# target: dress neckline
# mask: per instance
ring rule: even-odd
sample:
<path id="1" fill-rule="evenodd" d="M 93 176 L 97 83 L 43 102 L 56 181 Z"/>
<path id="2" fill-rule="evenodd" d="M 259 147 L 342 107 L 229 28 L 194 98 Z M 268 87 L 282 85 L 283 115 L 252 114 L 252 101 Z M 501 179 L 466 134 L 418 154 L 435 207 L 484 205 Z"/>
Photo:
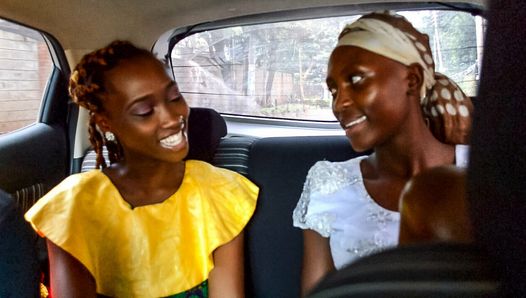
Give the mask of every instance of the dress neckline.
<path id="1" fill-rule="evenodd" d="M 453 164 L 458 167 L 467 167 L 468 158 L 467 157 L 469 146 L 465 145 L 457 144 L 455 147 L 455 154 Z M 356 158 L 357 161 L 355 165 L 360 175 L 359 182 L 364 191 L 366 195 L 366 199 L 371 202 L 376 206 L 380 208 L 385 211 L 392 213 L 399 213 L 399 211 L 394 211 L 386 208 L 376 202 L 370 195 L 365 186 L 363 176 L 360 167 L 360 161 L 368 156 L 367 155 Z"/>
<path id="2" fill-rule="evenodd" d="M 186 161 L 182 180 L 180 185 L 178 189 L 164 200 L 160 202 L 149 204 L 133 207 L 129 202 L 125 200 L 120 191 L 117 187 L 113 182 L 109 176 L 102 172 L 102 170 L 96 170 L 103 178 L 101 179 L 105 180 L 111 190 L 115 195 L 118 205 L 130 211 L 145 209 L 156 208 L 160 206 L 168 204 L 172 201 L 176 200 L 177 194 L 182 192 L 184 187 L 187 183 L 186 184 L 188 169 L 189 161 Z"/>

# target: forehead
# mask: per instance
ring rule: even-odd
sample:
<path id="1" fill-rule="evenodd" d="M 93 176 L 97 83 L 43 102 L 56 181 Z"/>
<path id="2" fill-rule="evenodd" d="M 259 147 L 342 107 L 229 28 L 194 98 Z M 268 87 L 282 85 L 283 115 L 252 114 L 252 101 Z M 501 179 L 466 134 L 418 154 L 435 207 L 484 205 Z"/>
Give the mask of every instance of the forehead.
<path id="1" fill-rule="evenodd" d="M 354 46 L 340 46 L 335 48 L 331 54 L 328 65 L 328 78 L 346 73 L 355 71 L 371 69 L 373 68 L 379 70 L 388 70 L 393 67 L 405 67 L 403 64 L 373 52 Z"/>
<path id="2" fill-rule="evenodd" d="M 164 67 L 159 61 L 152 57 L 144 56 L 121 60 L 116 67 L 105 73 L 105 82 L 106 88 L 109 93 L 124 93 L 128 95 L 132 95 L 135 93 L 147 92 L 148 90 L 153 91 L 159 88 L 164 88 L 167 83 L 172 81 L 171 80 Z"/>

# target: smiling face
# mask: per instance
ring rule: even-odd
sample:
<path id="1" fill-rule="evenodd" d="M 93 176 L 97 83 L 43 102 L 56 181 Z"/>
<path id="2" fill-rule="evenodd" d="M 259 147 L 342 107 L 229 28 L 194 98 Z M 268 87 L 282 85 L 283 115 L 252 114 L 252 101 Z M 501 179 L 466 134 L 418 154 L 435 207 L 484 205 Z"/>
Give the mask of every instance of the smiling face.
<path id="1" fill-rule="evenodd" d="M 105 73 L 104 79 L 106 92 L 103 105 L 104 111 L 95 115 L 98 126 L 104 131 L 110 131 L 115 134 L 124 151 L 125 160 L 129 162 L 136 159 L 175 162 L 182 161 L 188 152 L 187 129 L 187 121 L 189 113 L 189 108 L 174 82 L 166 73 L 161 63 L 152 57 L 141 56 L 121 61 L 114 69 Z"/>
<path id="2" fill-rule="evenodd" d="M 335 49 L 331 55 L 328 66 L 327 86 L 333 97 L 332 109 L 334 114 L 344 130 L 353 148 L 357 151 L 364 151 L 383 144 L 403 130 L 403 126 L 412 108 L 411 104 L 418 106 L 417 101 L 411 102 L 408 98 L 411 81 L 410 69 L 402 64 L 371 52 L 354 46 L 340 46 Z"/>

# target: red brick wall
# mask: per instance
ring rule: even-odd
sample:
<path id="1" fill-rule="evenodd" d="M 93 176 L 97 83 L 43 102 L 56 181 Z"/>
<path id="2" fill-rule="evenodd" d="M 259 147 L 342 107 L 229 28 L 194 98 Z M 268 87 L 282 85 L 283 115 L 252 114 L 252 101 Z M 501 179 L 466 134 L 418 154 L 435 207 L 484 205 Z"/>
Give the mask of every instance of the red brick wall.
<path id="1" fill-rule="evenodd" d="M 42 95 L 44 90 L 52 68 L 52 63 L 46 43 L 8 31 L 4 31 L 0 30 L 0 134 L 12 131 L 35 122 L 38 117 Z"/>

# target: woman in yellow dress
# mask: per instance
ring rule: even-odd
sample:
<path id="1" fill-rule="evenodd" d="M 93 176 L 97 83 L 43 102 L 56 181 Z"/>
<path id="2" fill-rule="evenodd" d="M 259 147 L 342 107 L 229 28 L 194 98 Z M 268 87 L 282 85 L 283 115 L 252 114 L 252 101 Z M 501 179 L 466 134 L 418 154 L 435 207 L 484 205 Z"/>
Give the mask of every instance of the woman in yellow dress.
<path id="1" fill-rule="evenodd" d="M 198 161 L 184 159 L 188 152 L 187 121 L 190 111 L 175 82 L 168 76 L 163 64 L 148 51 L 137 48 L 128 42 L 116 41 L 106 47 L 85 55 L 71 75 L 69 90 L 74 102 L 88 110 L 90 115 L 89 130 L 90 140 L 97 153 L 97 169 L 68 177 L 36 203 L 24 216 L 39 234 L 47 239 L 50 265 L 52 297 L 93 297 L 98 296 L 131 297 L 177 297 L 192 294 L 196 297 L 244 297 L 243 272 L 243 230 L 254 211 L 259 189 L 242 175 Z M 104 145 L 109 149 L 110 165 L 106 165 L 101 152 Z"/>

